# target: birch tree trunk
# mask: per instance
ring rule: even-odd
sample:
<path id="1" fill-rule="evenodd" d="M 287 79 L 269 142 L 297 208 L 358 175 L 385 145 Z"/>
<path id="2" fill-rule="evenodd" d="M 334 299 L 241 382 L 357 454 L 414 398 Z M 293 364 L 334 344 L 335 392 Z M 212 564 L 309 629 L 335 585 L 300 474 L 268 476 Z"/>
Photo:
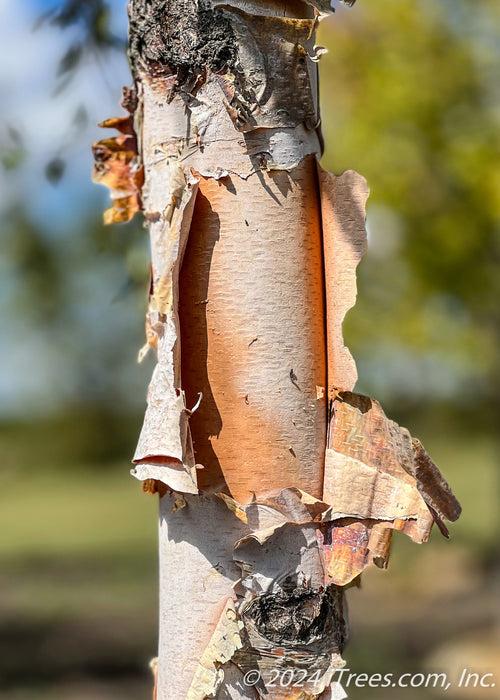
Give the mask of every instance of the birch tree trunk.
<path id="1" fill-rule="evenodd" d="M 364 226 L 367 185 L 354 171 L 335 177 L 320 167 L 321 143 L 317 66 L 322 50 L 315 45 L 316 23 L 331 10 L 328 0 L 130 0 L 130 55 L 135 87 L 124 94 L 129 116 L 106 121 L 102 126 L 118 128 L 122 135 L 95 144 L 96 180 L 110 185 L 115 206 L 105 214 L 109 222 L 127 220 L 142 207 L 151 235 L 152 280 L 146 327 L 147 341 L 140 358 L 151 348 L 158 354 L 133 472 L 150 492 L 160 491 L 160 629 L 157 696 L 160 700 L 249 699 L 326 699 L 344 696 L 332 680 L 348 635 L 344 592 L 370 563 L 386 567 L 393 529 L 402 530 L 419 542 L 426 541 L 434 521 L 445 534 L 444 519 L 455 520 L 461 508 L 420 443 L 386 417 L 377 402 L 353 393 L 357 370 L 342 338 L 342 320 L 356 297 L 355 269 L 367 246 Z"/>

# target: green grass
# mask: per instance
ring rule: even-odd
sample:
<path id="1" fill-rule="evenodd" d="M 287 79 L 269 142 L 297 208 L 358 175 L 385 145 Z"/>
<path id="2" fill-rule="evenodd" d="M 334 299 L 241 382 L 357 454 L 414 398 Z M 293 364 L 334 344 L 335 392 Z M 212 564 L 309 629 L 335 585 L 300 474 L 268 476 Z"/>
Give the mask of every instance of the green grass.
<path id="1" fill-rule="evenodd" d="M 70 457 L 75 426 L 66 434 L 54 430 L 21 428 L 0 428 L 0 447 L 5 461 L 0 484 L 0 646 L 0 675 L 6 679 L 6 691 L 0 691 L 0 700 L 86 700 L 149 699 L 152 684 L 146 664 L 155 653 L 157 629 L 157 498 L 143 495 L 140 483 L 130 476 L 122 442 L 113 459 L 99 462 L 99 449 Z M 428 545 L 417 546 L 397 532 L 389 571 L 369 570 L 363 578 L 363 590 L 349 592 L 353 637 L 345 655 L 351 667 L 363 672 L 419 671 L 431 652 L 449 639 L 464 638 L 488 624 L 487 606 L 492 602 L 487 566 L 496 545 L 499 519 L 497 504 L 498 474 L 494 439 L 437 433 L 429 428 L 421 437 L 463 504 L 463 514 L 458 523 L 451 525 L 452 541 L 446 541 L 436 532 Z M 52 446 L 61 434 L 62 444 L 48 457 L 43 448 L 44 442 Z M 354 691 L 349 696 L 366 699 L 366 692 Z M 370 692 L 370 698 L 383 697 Z"/>
<path id="2" fill-rule="evenodd" d="M 51 472 L 25 475 L 17 472 L 14 478 L 5 479 L 0 494 L 0 558 L 13 560 L 37 557 L 63 557 L 69 555 L 76 556 L 136 553 L 146 549 L 150 552 L 154 550 L 157 536 L 156 500 L 143 494 L 140 483 L 128 474 L 125 463 L 122 470 L 117 470 L 104 465 L 102 469 L 85 472 L 81 468 L 73 472 L 70 464 L 65 470 L 58 473 Z"/>
<path id="3" fill-rule="evenodd" d="M 141 484 L 129 474 L 127 461 L 98 463 L 95 459 L 85 464 L 83 457 L 68 458 L 69 450 L 60 445 L 49 460 L 43 452 L 43 443 L 55 442 L 60 431 L 24 427 L 25 437 L 20 443 L 20 428 L 0 430 L 4 461 L 0 487 L 0 673 L 3 680 L 0 700 L 88 700 L 137 700 L 150 698 L 151 682 L 148 661 L 155 653 L 157 632 L 157 499 L 142 493 Z M 61 438 L 70 448 L 72 440 L 63 434 Z"/>

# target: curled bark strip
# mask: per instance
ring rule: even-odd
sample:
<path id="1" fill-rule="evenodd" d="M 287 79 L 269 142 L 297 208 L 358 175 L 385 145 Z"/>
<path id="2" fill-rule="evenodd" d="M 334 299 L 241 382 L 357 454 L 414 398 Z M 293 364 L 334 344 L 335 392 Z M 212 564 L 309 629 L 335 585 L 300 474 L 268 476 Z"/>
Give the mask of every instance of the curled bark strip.
<path id="1" fill-rule="evenodd" d="M 421 500 L 421 505 L 416 514 L 416 521 L 422 523 L 420 531 L 411 530 L 410 535 L 419 542 L 428 538 L 427 528 L 423 524 L 428 511 L 439 526 L 445 528 L 441 521 L 445 519 L 453 522 L 459 517 L 461 509 L 449 486 L 419 441 L 412 439 L 409 432 L 386 417 L 379 403 L 375 400 L 348 392 L 338 392 L 333 402 L 327 460 L 331 460 L 334 468 L 326 471 L 324 499 L 328 500 L 341 494 L 342 471 L 348 472 L 357 480 L 357 461 L 367 465 L 371 471 L 360 477 L 351 499 L 345 493 L 347 510 L 356 500 L 358 509 L 365 498 L 369 482 L 373 484 L 372 493 L 378 492 L 383 500 L 385 510 L 389 505 L 397 519 L 405 519 L 418 504 L 415 495 L 404 497 L 394 485 L 394 478 L 417 489 Z M 381 503 L 376 499 L 369 497 L 366 503 L 370 502 L 369 513 L 365 517 L 379 517 Z M 352 471 L 344 468 L 352 463 Z"/>
<path id="2" fill-rule="evenodd" d="M 461 507 L 444 478 L 418 439 L 413 438 L 414 460 L 410 464 L 410 474 L 415 477 L 422 497 L 433 514 L 437 524 L 442 530 L 442 521 L 447 520 L 453 522 L 457 520 L 461 513 Z"/>
<path id="3" fill-rule="evenodd" d="M 354 171 L 348 171 L 337 177 L 318 166 L 318 172 L 322 220 L 327 308 L 327 335 L 328 385 L 330 392 L 336 388 L 353 389 L 358 378 L 355 363 L 349 351 L 344 345 L 342 331 L 342 323 L 347 312 L 356 302 L 356 268 L 366 251 L 367 241 L 365 228 L 366 204 L 369 194 L 369 190 L 365 179 Z"/>
<path id="4" fill-rule="evenodd" d="M 197 184 L 194 178 L 188 183 L 178 164 L 174 163 L 163 170 L 161 178 L 167 194 L 162 203 L 164 207 L 162 213 L 150 226 L 151 236 L 154 243 L 152 292 L 148 312 L 148 344 L 156 346 L 158 360 L 148 392 L 148 405 L 141 434 L 134 458 L 136 466 L 132 473 L 139 479 L 158 479 L 175 491 L 189 493 L 197 493 L 196 467 L 189 425 L 190 413 L 181 387 L 178 306 L 178 295 L 179 273 L 191 221 Z"/>

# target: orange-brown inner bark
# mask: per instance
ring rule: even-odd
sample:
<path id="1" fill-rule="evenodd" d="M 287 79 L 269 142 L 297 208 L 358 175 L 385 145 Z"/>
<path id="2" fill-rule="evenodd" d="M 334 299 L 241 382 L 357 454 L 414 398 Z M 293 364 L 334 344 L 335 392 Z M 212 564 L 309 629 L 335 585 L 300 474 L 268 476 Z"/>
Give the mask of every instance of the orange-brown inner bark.
<path id="1" fill-rule="evenodd" d="M 321 499 L 326 435 L 326 356 L 324 278 L 320 215 L 315 160 L 310 156 L 292 171 L 257 172 L 247 180 L 231 176 L 218 180 L 201 178 L 191 230 L 180 276 L 180 302 L 182 381 L 189 406 L 194 405 L 201 390 L 204 399 L 190 421 L 197 462 L 205 467 L 197 473 L 201 489 L 225 491 L 242 503 L 276 494 L 282 488 L 294 485 Z"/>

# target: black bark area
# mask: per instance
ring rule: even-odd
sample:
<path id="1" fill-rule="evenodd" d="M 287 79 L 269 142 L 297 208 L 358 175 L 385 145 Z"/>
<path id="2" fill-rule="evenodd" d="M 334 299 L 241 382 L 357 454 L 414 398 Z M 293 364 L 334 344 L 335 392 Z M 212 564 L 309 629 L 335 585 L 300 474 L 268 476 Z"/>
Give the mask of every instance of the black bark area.
<path id="1" fill-rule="evenodd" d="M 172 75 L 177 76 L 177 86 L 181 87 L 197 76 L 209 71 L 218 72 L 234 66 L 237 56 L 237 42 L 230 21 L 222 9 L 214 8 L 205 0 L 132 0 L 129 6 L 129 58 L 135 75 L 145 70 L 151 78 Z"/>
<path id="2" fill-rule="evenodd" d="M 344 647 L 346 634 L 341 592 L 332 586 L 328 591 L 316 591 L 297 588 L 289 593 L 264 594 L 253 601 L 243 614 L 244 621 L 251 620 L 261 635 L 275 644 L 284 645 L 306 645 L 323 640 L 326 634 L 333 634 L 340 651 Z"/>

